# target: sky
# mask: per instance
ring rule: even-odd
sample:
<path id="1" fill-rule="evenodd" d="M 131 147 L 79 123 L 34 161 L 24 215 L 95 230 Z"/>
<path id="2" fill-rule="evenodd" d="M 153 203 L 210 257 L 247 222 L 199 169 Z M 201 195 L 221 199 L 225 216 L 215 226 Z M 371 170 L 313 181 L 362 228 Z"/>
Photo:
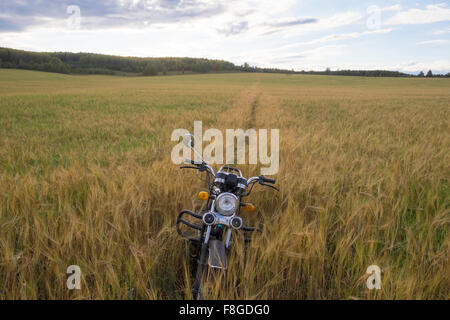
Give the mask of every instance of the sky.
<path id="1" fill-rule="evenodd" d="M 84 52 L 143 57 L 200 57 L 226 60 L 240 65 L 246 62 L 253 66 L 301 70 L 374 69 L 395 70 L 412 73 L 431 69 L 435 73 L 450 73 L 450 2 L 441 0 L 429 1 L 390 0 L 373 1 L 357 0 L 140 0 L 107 0 L 103 1 L 81 0 L 0 0 L 0 46 L 33 51 L 59 51 Z"/>

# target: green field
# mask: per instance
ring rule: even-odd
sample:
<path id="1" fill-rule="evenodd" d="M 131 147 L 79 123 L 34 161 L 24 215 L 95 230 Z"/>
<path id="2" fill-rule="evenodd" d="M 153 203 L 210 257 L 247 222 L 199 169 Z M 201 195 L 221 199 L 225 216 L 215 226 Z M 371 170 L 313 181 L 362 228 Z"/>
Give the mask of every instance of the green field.
<path id="1" fill-rule="evenodd" d="M 203 120 L 203 128 L 280 128 L 280 170 L 276 177 L 281 193 L 257 189 L 250 199 L 258 208 L 257 212 L 245 214 L 244 219 L 255 223 L 259 220 L 265 225 L 262 234 L 255 235 L 246 255 L 240 238 L 234 240 L 228 273 L 219 290 L 212 290 L 209 298 L 236 299 L 450 299 L 450 130 L 450 80 L 435 78 L 375 78 L 241 73 L 148 77 L 80 76 L 0 69 L 0 294 L 0 299 L 176 299 L 190 298 L 190 278 L 186 244 L 175 231 L 175 220 L 179 209 L 203 205 L 194 195 L 205 186 L 194 173 L 181 171 L 169 159 L 174 143 L 169 140 L 175 128 L 193 129 L 193 120 Z M 382 290 L 368 290 L 366 268 L 375 264 L 382 269 Z M 68 290 L 66 268 L 77 264 L 82 270 L 81 290 Z M 259 175 L 259 166 L 240 166 L 245 177 Z"/>

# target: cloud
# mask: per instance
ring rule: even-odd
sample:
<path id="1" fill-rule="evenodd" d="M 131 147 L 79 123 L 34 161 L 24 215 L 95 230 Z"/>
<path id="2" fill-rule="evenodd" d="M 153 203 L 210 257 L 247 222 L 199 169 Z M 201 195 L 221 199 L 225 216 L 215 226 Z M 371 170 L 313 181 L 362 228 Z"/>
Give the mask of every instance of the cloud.
<path id="1" fill-rule="evenodd" d="M 148 28 L 170 29 L 174 27 L 210 34 L 214 33 L 226 36 L 234 36 L 252 31 L 250 35 L 261 34 L 267 34 L 290 29 L 300 25 L 311 24 L 317 22 L 317 18 L 307 17 L 300 17 L 278 18 L 280 13 L 286 12 L 291 6 L 295 4 L 295 0 L 279 0 L 275 3 L 270 0 L 249 0 L 245 1 L 237 0 L 109 0 L 101 1 L 79 0 L 63 0 L 58 2 L 47 0 L 14 0 L 0 2 L 0 33 L 5 33 L 44 30 L 52 30 L 71 31 L 68 27 L 68 21 L 73 13 L 67 10 L 69 6 L 78 6 L 80 13 L 80 30 L 88 31 L 112 29 L 131 29 L 142 30 Z"/>
<path id="2" fill-rule="evenodd" d="M 423 71 L 432 70 L 436 73 L 441 72 L 445 73 L 450 71 L 450 61 L 446 60 L 437 60 L 439 61 L 428 62 L 424 62 L 412 61 L 387 68 L 394 70 L 397 70 L 407 72 L 418 72 Z"/>
<path id="3" fill-rule="evenodd" d="M 318 22 L 318 19 L 314 18 L 287 18 L 283 19 L 280 19 L 276 20 L 266 23 L 267 26 L 278 28 L 294 26 L 307 24 L 314 23 Z"/>
<path id="4" fill-rule="evenodd" d="M 19 32 L 39 30 L 68 30 L 68 21 L 71 16 L 67 11 L 68 6 L 76 6 L 80 8 L 81 19 L 80 29 L 86 31 L 112 29 L 120 30 L 125 28 L 140 30 L 148 28 L 170 28 L 174 26 L 185 29 L 189 29 L 211 34 L 216 33 L 226 36 L 234 36 L 246 33 L 250 36 L 265 36 L 279 32 L 283 32 L 284 37 L 294 36 L 303 33 L 318 31 L 351 24 L 364 17 L 360 12 L 344 12 L 323 18 L 295 16 L 280 18 L 280 14 L 286 14 L 296 2 L 295 0 L 279 0 L 275 3 L 271 0 L 111 0 L 98 1 L 84 0 L 63 0 L 59 1 L 43 0 L 12 0 L 0 2 L 0 33 L 11 32 Z"/>
<path id="5" fill-rule="evenodd" d="M 84 29 L 107 28 L 114 28 L 126 26 L 142 27 L 144 22 L 152 24 L 157 23 L 168 23 L 182 21 L 188 21 L 218 15 L 226 11 L 226 2 L 222 0 L 217 1 L 205 0 L 107 0 L 101 1 L 79 0 L 64 0 L 60 1 L 40 0 L 14 0 L 10 1 L 1 1 L 0 6 L 1 17 L 3 21 L 0 25 L 0 31 L 20 31 L 35 27 L 43 28 L 48 27 L 63 26 L 71 14 L 67 14 L 67 8 L 74 5 L 80 8 Z M 42 18 L 38 21 L 36 17 Z"/>
<path id="6" fill-rule="evenodd" d="M 0 30 L 9 31 L 20 31 L 23 29 L 22 26 L 12 19 L 10 18 L 6 18 L 0 17 Z"/>
<path id="7" fill-rule="evenodd" d="M 292 18 L 283 20 L 279 20 L 274 23 L 266 23 L 260 27 L 260 35 L 269 35 L 282 31 L 285 38 L 293 36 L 331 29 L 353 24 L 365 16 L 358 12 L 341 12 L 328 17 L 320 18 L 297 18 L 298 23 L 294 23 L 296 20 Z M 284 25 L 289 25 L 289 28 L 278 27 L 279 24 Z"/>
<path id="8" fill-rule="evenodd" d="M 333 41 L 339 41 L 359 38 L 363 36 L 375 34 L 384 34 L 389 33 L 394 29 L 388 28 L 390 29 L 381 29 L 368 31 L 337 34 L 333 34 L 329 35 L 319 38 L 304 42 L 299 42 L 283 47 L 284 48 L 299 46 L 306 45 L 310 45 L 314 44 L 325 43 Z"/>
<path id="9" fill-rule="evenodd" d="M 404 8 L 400 5 L 398 4 L 396 5 L 395 5 L 384 7 L 380 10 L 384 11 L 399 11 L 403 9 Z"/>
<path id="10" fill-rule="evenodd" d="M 272 63 L 276 63 L 274 64 L 281 63 L 290 63 L 294 61 L 303 60 L 301 59 L 307 58 L 307 56 L 303 54 L 298 54 L 296 55 L 284 56 L 272 58 L 270 61 Z"/>
<path id="11" fill-rule="evenodd" d="M 251 65 L 256 65 L 262 67 L 272 68 L 273 67 L 300 70 L 323 70 L 327 67 L 331 67 L 332 65 L 331 61 L 334 61 L 336 57 L 342 56 L 346 53 L 344 52 L 346 45 L 338 44 L 340 45 L 327 45 L 309 49 L 307 50 L 290 50 L 276 51 L 272 49 L 264 50 L 256 50 L 229 56 L 227 60 L 240 64 L 247 62 Z"/>
<path id="12" fill-rule="evenodd" d="M 450 42 L 449 40 L 445 39 L 436 39 L 434 40 L 430 40 L 419 42 L 416 43 L 420 45 L 435 44 L 446 44 Z"/>
<path id="13" fill-rule="evenodd" d="M 301 64 L 304 65 L 314 63 L 320 63 L 326 58 L 338 56 L 343 53 L 342 49 L 346 47 L 346 45 L 328 45 L 298 52 L 286 54 L 278 56 L 272 56 L 267 60 L 268 64 L 289 64 L 291 67 L 293 63 Z"/>
<path id="14" fill-rule="evenodd" d="M 59 1 L 43 0 L 9 0 L 0 2 L 0 32 L 23 31 L 32 29 L 63 28 L 67 25 L 67 19 L 71 16 L 67 12 L 68 6 L 79 6 L 81 13 L 82 29 L 86 30 L 120 28 L 142 28 L 146 26 L 159 26 L 177 23 L 196 23 L 202 20 L 208 20 L 202 26 L 216 31 L 227 36 L 242 33 L 253 27 L 257 28 L 263 26 L 268 20 L 267 26 L 274 28 L 286 28 L 297 25 L 314 22 L 314 18 L 300 18 L 296 17 L 286 20 L 273 20 L 272 17 L 285 11 L 295 4 L 295 0 L 279 0 L 275 3 L 269 0 L 250 0 L 246 1 L 236 0 L 106 0 L 102 1 L 80 0 L 63 0 Z"/>
<path id="15" fill-rule="evenodd" d="M 233 23 L 232 23 L 225 27 L 217 30 L 218 32 L 223 34 L 227 36 L 234 35 L 241 33 L 247 30 L 248 30 L 248 22 L 246 21 L 241 21 L 243 22 Z"/>
<path id="16" fill-rule="evenodd" d="M 440 35 L 450 33 L 450 27 L 442 29 L 439 30 L 435 30 L 433 33 L 433 34 L 438 35 Z"/>
<path id="17" fill-rule="evenodd" d="M 256 29 L 260 31 L 260 35 L 270 35 L 279 32 L 289 30 L 298 30 L 298 26 L 300 28 L 305 25 L 317 24 L 320 21 L 316 18 L 309 18 L 311 17 L 305 18 L 306 17 L 300 18 L 294 18 L 290 17 L 290 18 L 277 19 L 272 21 L 266 22 L 256 26 Z"/>
<path id="18" fill-rule="evenodd" d="M 426 9 L 417 9 L 415 8 L 400 12 L 394 15 L 385 21 L 385 25 L 417 24 L 424 24 L 445 21 L 450 21 L 450 8 L 444 3 L 440 3 L 442 4 L 429 5 L 424 8 Z"/>

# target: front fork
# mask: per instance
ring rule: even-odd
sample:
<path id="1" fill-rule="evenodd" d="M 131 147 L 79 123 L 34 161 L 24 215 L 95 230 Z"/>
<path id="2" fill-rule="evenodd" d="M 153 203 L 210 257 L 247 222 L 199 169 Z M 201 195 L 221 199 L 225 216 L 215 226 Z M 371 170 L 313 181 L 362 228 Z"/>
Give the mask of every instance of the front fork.
<path id="1" fill-rule="evenodd" d="M 200 254 L 198 261 L 197 269 L 194 283 L 193 288 L 193 293 L 194 299 L 199 300 L 200 298 L 200 290 L 201 282 L 203 278 L 204 269 L 207 262 L 208 254 L 208 248 L 209 250 L 208 244 L 210 236 L 211 230 L 211 226 L 208 226 L 207 229 L 204 240 L 201 245 Z"/>

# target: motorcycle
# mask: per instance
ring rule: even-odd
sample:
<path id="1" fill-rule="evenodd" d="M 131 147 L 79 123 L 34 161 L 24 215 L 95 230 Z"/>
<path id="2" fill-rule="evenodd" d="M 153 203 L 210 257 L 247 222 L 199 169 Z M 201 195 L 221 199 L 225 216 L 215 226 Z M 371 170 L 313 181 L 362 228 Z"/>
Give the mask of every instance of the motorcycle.
<path id="1" fill-rule="evenodd" d="M 202 298 L 202 287 L 206 280 L 208 274 L 218 270 L 227 270 L 228 266 L 227 254 L 229 253 L 232 230 L 248 232 L 252 232 L 259 229 L 245 225 L 240 213 L 241 208 L 248 212 L 254 212 L 256 208 L 250 203 L 242 202 L 243 198 L 250 195 L 255 184 L 272 188 L 279 191 L 274 185 L 276 181 L 262 175 L 248 179 L 244 178 L 240 170 L 229 166 L 222 166 L 217 173 L 203 159 L 195 148 L 195 140 L 193 134 L 186 134 L 183 139 L 183 143 L 194 151 L 202 161 L 186 159 L 185 164 L 181 169 L 193 169 L 206 174 L 206 181 L 209 192 L 198 192 L 198 198 L 207 201 L 205 208 L 200 214 L 187 210 L 180 211 L 176 223 L 177 233 L 191 243 L 191 256 L 193 263 L 193 269 L 196 270 L 192 293 L 194 298 L 198 300 Z M 197 237 L 188 235 L 180 230 L 182 224 L 196 231 Z M 199 224 L 187 221 L 186 217 L 194 218 Z M 245 242 L 249 242 L 251 238 L 245 238 Z"/>

